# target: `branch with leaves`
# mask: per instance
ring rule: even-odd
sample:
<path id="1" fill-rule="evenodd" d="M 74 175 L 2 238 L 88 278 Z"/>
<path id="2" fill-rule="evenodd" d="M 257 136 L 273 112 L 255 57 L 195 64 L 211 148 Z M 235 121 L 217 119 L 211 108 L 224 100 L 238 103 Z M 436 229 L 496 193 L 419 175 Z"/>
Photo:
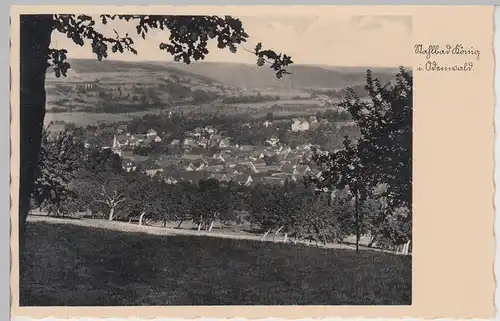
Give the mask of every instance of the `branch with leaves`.
<path id="1" fill-rule="evenodd" d="M 169 35 L 166 40 L 159 43 L 159 49 L 167 52 L 173 57 L 174 61 L 189 64 L 193 61 L 203 60 L 209 52 L 207 47 L 210 40 L 216 41 L 219 49 L 227 48 L 233 53 L 237 53 L 237 45 L 241 45 L 246 42 L 249 36 L 244 29 L 242 23 L 239 19 L 228 16 L 221 17 L 215 16 L 152 15 L 116 15 L 102 14 L 99 21 L 104 25 L 114 20 L 122 20 L 135 23 L 136 34 L 145 40 L 150 30 L 157 29 L 168 31 Z M 108 57 L 109 50 L 114 53 L 127 51 L 137 55 L 138 53 L 134 46 L 134 40 L 127 32 L 123 37 L 114 29 L 114 35 L 104 35 L 96 29 L 96 21 L 89 15 L 66 15 L 54 15 L 54 29 L 70 38 L 78 45 L 83 46 L 87 42 L 91 43 L 92 50 L 99 61 Z M 281 78 L 286 74 L 290 74 L 286 68 L 293 63 L 289 55 L 277 53 L 273 50 L 262 48 L 262 44 L 258 43 L 253 51 L 245 50 L 257 56 L 257 65 L 262 66 L 267 63 L 276 74 L 276 78 Z M 66 49 L 50 49 L 48 53 L 48 65 L 54 69 L 57 78 L 61 75 L 65 76 L 70 66 L 66 59 L 68 53 Z"/>
<path id="2" fill-rule="evenodd" d="M 59 213 L 64 203 L 71 201 L 76 195 L 74 191 L 70 188 L 70 184 L 75 177 L 77 170 L 82 166 L 81 161 L 84 149 L 82 143 L 76 140 L 69 130 L 64 130 L 58 133 L 54 137 L 50 137 L 49 129 L 45 128 L 42 135 L 42 143 L 38 167 L 38 173 L 32 196 L 35 202 L 38 207 L 46 206 L 50 212 Z"/>
<path id="3" fill-rule="evenodd" d="M 393 208 L 400 206 L 411 207 L 412 167 L 412 128 L 413 94 L 413 79 L 412 74 L 401 67 L 394 84 L 390 83 L 383 84 L 377 79 L 373 77 L 372 72 L 368 69 L 365 89 L 369 95 L 369 101 L 362 101 L 353 90 L 347 91 L 346 99 L 339 104 L 349 111 L 360 130 L 361 134 L 357 144 L 363 158 L 363 162 L 366 166 L 371 168 L 370 185 L 374 187 L 381 183 L 387 184 L 390 204 Z"/>
<path id="4" fill-rule="evenodd" d="M 371 70 L 367 72 L 367 83 L 365 88 L 370 98 L 369 102 L 361 100 L 352 89 L 347 90 L 346 98 L 339 104 L 349 111 L 360 130 L 362 136 L 354 143 L 345 138 L 343 149 L 332 153 L 314 153 L 312 161 L 321 166 L 321 176 L 308 178 L 309 183 L 315 185 L 317 189 L 330 192 L 347 188 L 354 199 L 355 211 L 355 226 L 358 244 L 360 233 L 365 227 L 363 214 L 366 200 L 371 197 L 370 206 L 374 206 L 373 199 L 385 202 L 387 206 L 377 217 L 373 215 L 369 218 L 371 231 L 395 242 L 406 242 L 411 236 L 411 204 L 412 164 L 411 149 L 412 127 L 412 88 L 413 80 L 410 73 L 401 67 L 394 85 L 390 83 L 384 85 L 372 76 Z M 381 195 L 375 196 L 373 191 L 382 186 L 384 190 Z M 408 215 L 395 215 L 399 210 Z M 390 223 L 398 219 L 398 224 Z M 406 227 L 398 230 L 398 225 Z"/>

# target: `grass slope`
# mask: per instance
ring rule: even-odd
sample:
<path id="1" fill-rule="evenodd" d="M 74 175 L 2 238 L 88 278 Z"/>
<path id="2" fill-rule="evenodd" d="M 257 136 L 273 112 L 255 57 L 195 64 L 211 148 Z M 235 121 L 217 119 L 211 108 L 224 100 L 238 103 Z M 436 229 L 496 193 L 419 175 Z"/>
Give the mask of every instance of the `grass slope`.
<path id="1" fill-rule="evenodd" d="M 353 251 L 329 250 L 286 244 L 187 236 L 174 236 L 164 237 L 56 224 L 30 223 L 27 228 L 27 252 L 21 261 L 20 282 L 20 306 L 70 306 L 169 305 L 411 305 L 411 258 L 384 253 L 364 251 L 357 254 Z"/>

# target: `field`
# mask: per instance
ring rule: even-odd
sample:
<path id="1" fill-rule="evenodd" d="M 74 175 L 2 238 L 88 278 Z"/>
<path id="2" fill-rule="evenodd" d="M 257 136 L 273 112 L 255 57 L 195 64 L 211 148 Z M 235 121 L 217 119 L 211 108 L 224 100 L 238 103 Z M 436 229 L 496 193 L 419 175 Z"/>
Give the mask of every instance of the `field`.
<path id="1" fill-rule="evenodd" d="M 399 256 L 382 252 L 322 249 L 298 245 L 196 236 L 160 236 L 60 224 L 50 224 L 39 222 L 30 222 L 27 227 L 27 252 L 21 260 L 20 283 L 21 306 L 148 305 L 395 305 L 411 305 L 411 256 Z"/>
<path id="2" fill-rule="evenodd" d="M 123 121 L 132 119 L 132 117 L 127 114 L 92 113 L 80 112 L 76 112 L 54 113 L 47 112 L 44 121 L 45 125 L 47 125 L 51 122 L 62 121 L 69 123 L 73 123 L 78 126 L 95 125 L 103 122 L 107 123 Z M 55 131 L 55 125 L 52 125 L 52 126 Z"/>
<path id="3" fill-rule="evenodd" d="M 170 110 L 174 112 L 182 111 L 186 113 L 190 112 L 201 113 L 236 114 L 245 114 L 254 117 L 262 117 L 271 111 L 276 116 L 288 116 L 292 115 L 301 116 L 307 116 L 315 114 L 318 111 L 325 111 L 328 107 L 319 106 L 319 101 L 310 99 L 304 99 L 302 100 L 284 100 L 268 102 L 254 103 L 240 103 L 228 105 L 226 104 L 216 105 L 210 104 L 188 105 L 181 105 L 164 109 L 154 109 L 136 112 L 120 113 L 102 113 L 80 112 L 63 112 L 57 113 L 47 112 L 45 119 L 46 125 L 52 121 L 62 121 L 74 124 L 78 126 L 93 125 L 103 122 L 109 123 L 112 122 L 118 122 L 132 119 L 134 117 L 141 117 L 147 114 L 158 114 Z M 279 105 L 280 109 L 272 108 L 273 105 Z"/>
<path id="4" fill-rule="evenodd" d="M 113 122 L 126 120 L 149 113 L 176 111 L 203 113 L 234 114 L 243 114 L 255 117 L 262 117 L 271 111 L 276 117 L 307 116 L 332 108 L 320 100 L 310 98 L 309 89 L 338 89 L 365 83 L 366 69 L 330 69 L 317 66 L 292 66 L 296 72 L 278 81 L 272 71 L 243 64 L 203 63 L 188 67 L 183 65 L 161 62 L 127 62 L 108 60 L 99 62 L 92 59 L 71 59 L 71 67 L 66 78 L 57 78 L 50 72 L 46 74 L 47 108 L 46 125 L 51 121 L 73 122 L 78 126 L 93 125 L 103 122 Z M 236 104 L 223 104 L 220 100 L 241 96 L 254 96 L 259 93 L 265 96 L 279 96 L 281 100 L 249 103 L 242 103 L 249 100 L 234 100 Z M 385 79 L 393 78 L 393 70 L 380 71 L 379 76 Z"/>

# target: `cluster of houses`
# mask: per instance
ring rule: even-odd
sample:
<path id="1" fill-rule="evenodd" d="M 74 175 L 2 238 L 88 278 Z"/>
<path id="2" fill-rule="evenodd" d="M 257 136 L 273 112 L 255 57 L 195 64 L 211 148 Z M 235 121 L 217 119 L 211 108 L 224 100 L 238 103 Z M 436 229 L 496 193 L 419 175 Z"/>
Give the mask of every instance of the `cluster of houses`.
<path id="1" fill-rule="evenodd" d="M 93 81 L 86 81 L 80 82 L 75 84 L 75 89 L 81 91 L 90 91 L 95 89 L 99 87 L 99 80 L 97 79 Z"/>
<path id="2" fill-rule="evenodd" d="M 324 119 L 318 120 L 317 116 L 310 116 L 309 118 L 305 118 L 301 117 L 292 119 L 291 130 L 293 132 L 297 132 L 317 129 L 319 126 L 324 125 L 328 125 L 329 123 L 328 119 Z M 343 124 L 338 124 L 341 125 Z"/>
<path id="3" fill-rule="evenodd" d="M 171 157 L 166 157 L 156 161 L 158 167 L 154 169 L 154 165 L 150 168 L 145 170 L 151 177 L 160 173 L 167 183 L 174 184 L 181 181 L 185 181 L 196 182 L 202 179 L 216 179 L 220 181 L 234 181 L 242 185 L 248 186 L 259 181 L 264 183 L 283 184 L 287 180 L 295 181 L 304 175 L 312 171 L 311 167 L 302 164 L 302 159 L 307 156 L 306 148 L 301 152 L 295 153 L 283 151 L 272 151 L 268 149 L 264 151 L 259 151 L 245 152 L 234 145 L 210 156 L 194 154 L 184 154 L 177 160 Z M 272 162 L 263 159 L 274 152 L 274 156 L 279 156 Z"/>
<path id="4" fill-rule="evenodd" d="M 132 134 L 128 133 L 124 134 L 120 129 L 118 134 L 114 136 L 112 145 L 112 149 L 117 155 L 123 156 L 123 149 L 136 147 L 145 145 L 149 145 L 154 142 L 158 143 L 162 141 L 162 139 L 155 130 L 151 129 L 145 134 Z"/>
<path id="5" fill-rule="evenodd" d="M 186 132 L 183 140 L 174 139 L 168 144 L 177 147 L 180 153 L 173 155 L 163 155 L 154 159 L 147 156 L 135 155 L 126 148 L 154 142 L 161 142 L 161 138 L 154 130 L 150 130 L 145 134 L 118 134 L 114 136 L 112 150 L 123 158 L 125 171 L 133 171 L 139 167 L 151 176 L 159 175 L 168 183 L 173 184 L 183 181 L 196 182 L 202 179 L 216 179 L 222 181 L 233 181 L 246 186 L 259 182 L 274 184 L 283 184 L 287 180 L 295 181 L 305 175 L 314 171 L 309 165 L 304 165 L 304 160 L 310 156 L 312 150 L 320 147 L 310 144 L 305 144 L 292 148 L 281 143 L 277 137 L 272 137 L 266 141 L 265 146 L 243 145 L 233 144 L 230 137 L 223 137 L 212 125 L 204 128 L 199 127 L 192 131 Z"/>

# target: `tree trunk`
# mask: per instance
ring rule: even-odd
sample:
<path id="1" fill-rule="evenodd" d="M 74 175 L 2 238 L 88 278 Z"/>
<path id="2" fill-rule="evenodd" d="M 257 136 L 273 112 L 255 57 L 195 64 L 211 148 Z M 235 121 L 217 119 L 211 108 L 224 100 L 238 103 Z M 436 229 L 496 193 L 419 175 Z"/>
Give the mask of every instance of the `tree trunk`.
<path id="1" fill-rule="evenodd" d="M 215 221 L 211 221 L 208 231 L 212 231 L 213 226 L 214 222 Z"/>
<path id="2" fill-rule="evenodd" d="M 181 220 L 177 226 L 176 229 L 180 229 L 181 226 L 183 222 L 183 220 Z"/>
<path id="3" fill-rule="evenodd" d="M 284 236 L 284 243 L 287 243 L 288 237 L 287 233 L 285 233 Z"/>
<path id="4" fill-rule="evenodd" d="M 113 207 L 111 207 L 110 210 L 108 218 L 109 221 L 112 221 L 114 218 L 114 212 L 115 208 Z"/>
<path id="5" fill-rule="evenodd" d="M 373 247 L 376 241 L 376 237 L 374 236 L 372 236 L 370 241 L 368 245 L 368 247 Z"/>
<path id="6" fill-rule="evenodd" d="M 45 112 L 46 95 L 45 88 L 45 76 L 47 65 L 47 57 L 53 25 L 53 15 L 20 15 L 20 137 L 20 149 L 19 214 L 19 244 L 20 252 L 24 252 L 24 240 L 26 219 L 29 212 L 30 199 L 38 169 L 38 163 Z"/>
<path id="7" fill-rule="evenodd" d="M 356 191 L 355 194 L 355 220 L 356 238 L 356 252 L 359 252 L 360 230 L 359 221 L 359 203 L 358 205 L 359 200 L 358 191 Z"/>
<path id="8" fill-rule="evenodd" d="M 277 237 L 279 233 L 282 229 L 284 226 L 282 226 L 279 228 L 278 229 L 274 234 L 273 238 L 273 242 L 275 242 L 275 238 Z"/>
<path id="9" fill-rule="evenodd" d="M 143 224 L 142 225 L 143 221 L 143 218 L 146 213 L 147 212 L 143 211 L 140 216 L 139 221 L 139 225 L 142 226 Z"/>
<path id="10" fill-rule="evenodd" d="M 200 220 L 198 226 L 198 231 L 201 231 L 201 229 L 203 222 L 203 217 L 204 216 L 200 215 Z"/>
<path id="11" fill-rule="evenodd" d="M 163 220 L 163 228 L 166 228 L 167 221 L 165 217 Z"/>
<path id="12" fill-rule="evenodd" d="M 269 230 L 262 236 L 262 240 L 264 240 L 267 235 L 272 231 L 270 230 Z"/>

